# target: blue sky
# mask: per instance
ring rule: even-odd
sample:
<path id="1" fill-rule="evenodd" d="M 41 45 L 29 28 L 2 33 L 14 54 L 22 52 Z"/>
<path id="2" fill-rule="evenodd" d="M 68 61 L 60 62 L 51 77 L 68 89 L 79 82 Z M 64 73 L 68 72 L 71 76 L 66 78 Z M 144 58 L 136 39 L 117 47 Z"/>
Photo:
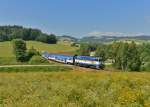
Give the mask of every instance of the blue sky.
<path id="1" fill-rule="evenodd" d="M 42 29 L 42 31 L 49 33 L 54 33 L 58 35 L 65 35 L 63 34 L 70 35 L 76 37 L 81 37 L 91 35 L 102 35 L 106 34 L 113 35 L 118 35 L 122 36 L 127 35 L 150 34 L 150 0 L 0 0 L 0 25 L 22 25 L 26 27 L 30 27 Z"/>

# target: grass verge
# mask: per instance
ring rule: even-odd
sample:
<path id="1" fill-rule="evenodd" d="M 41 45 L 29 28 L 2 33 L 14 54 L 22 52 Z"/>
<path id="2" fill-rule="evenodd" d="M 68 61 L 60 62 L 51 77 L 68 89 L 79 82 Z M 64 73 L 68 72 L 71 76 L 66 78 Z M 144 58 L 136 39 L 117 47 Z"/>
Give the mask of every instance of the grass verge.
<path id="1" fill-rule="evenodd" d="M 73 69 L 71 67 L 63 66 L 29 66 L 27 67 L 0 67 L 0 72 L 58 72 L 69 71 Z"/>

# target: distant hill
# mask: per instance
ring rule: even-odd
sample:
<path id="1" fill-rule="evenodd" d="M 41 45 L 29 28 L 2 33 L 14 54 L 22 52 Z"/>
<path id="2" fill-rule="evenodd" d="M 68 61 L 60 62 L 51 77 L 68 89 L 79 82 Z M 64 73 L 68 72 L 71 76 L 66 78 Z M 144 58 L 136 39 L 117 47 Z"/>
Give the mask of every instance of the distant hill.
<path id="1" fill-rule="evenodd" d="M 146 41 L 150 40 L 150 35 L 142 35 L 140 36 L 128 36 L 124 37 L 126 36 L 121 37 L 115 36 L 103 36 L 97 37 L 99 36 L 92 36 L 84 37 L 79 41 L 81 42 L 92 43 L 90 42 L 99 43 L 103 43 L 116 41 L 125 40 L 134 40 L 132 41 L 141 40 Z"/>
<path id="2" fill-rule="evenodd" d="M 76 38 L 71 36 L 65 35 L 63 36 L 57 36 L 58 41 L 64 41 L 73 42 L 77 42 L 79 40 Z"/>

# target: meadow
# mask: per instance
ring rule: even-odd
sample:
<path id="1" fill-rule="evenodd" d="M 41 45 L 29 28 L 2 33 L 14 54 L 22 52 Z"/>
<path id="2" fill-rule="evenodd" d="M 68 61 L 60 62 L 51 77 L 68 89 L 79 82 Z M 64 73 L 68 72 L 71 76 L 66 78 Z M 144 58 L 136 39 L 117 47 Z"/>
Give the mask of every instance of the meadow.
<path id="1" fill-rule="evenodd" d="M 56 53 L 70 55 L 74 55 L 74 52 L 79 48 L 75 47 L 71 47 L 71 44 L 67 43 L 58 42 L 57 44 L 48 44 L 40 42 L 34 41 L 26 41 L 27 47 L 29 50 L 32 46 L 33 47 L 38 51 L 40 52 L 45 51 L 47 51 L 51 53 Z M 18 65 L 23 64 L 29 64 L 27 63 L 21 63 L 17 62 L 13 53 L 12 42 L 8 41 L 10 42 L 0 42 L 0 65 L 15 65 L 20 64 Z"/>
<path id="2" fill-rule="evenodd" d="M 0 67 L 0 107 L 150 107 L 150 76 L 148 72 L 116 72 L 95 70 L 84 68 L 77 67 L 73 66 L 58 66 L 62 64 L 51 63 L 49 67 L 42 66 L 34 67 L 35 66 L 26 67 L 20 66 L 22 67 Z M 75 47 L 71 47 L 70 44 L 59 43 L 57 44 L 47 44 L 39 42 L 31 41 L 27 41 L 27 48 L 33 47 L 39 51 L 44 51 L 44 50 L 48 51 L 52 53 L 73 54 L 77 48 Z M 20 64 L 16 62 L 12 51 L 12 46 L 11 42 L 0 42 L 0 64 Z M 24 63 L 24 65 L 28 63 Z"/>
<path id="3" fill-rule="evenodd" d="M 74 70 L 71 72 L 16 72 L 10 72 L 12 73 L 2 72 L 0 74 L 0 107 L 150 107 L 150 77 L 149 73 L 144 73 L 116 72 L 81 72 Z"/>
<path id="4" fill-rule="evenodd" d="M 48 44 L 40 42 L 34 41 L 26 41 L 27 47 L 28 49 L 32 47 L 33 47 L 39 51 L 39 52 L 43 51 L 47 51 L 53 53 L 62 53 L 71 54 L 78 48 L 76 47 L 71 47 L 70 44 L 59 43 L 55 44 Z M 0 42 L 0 57 L 14 57 L 12 46 L 12 43 L 10 42 Z"/>

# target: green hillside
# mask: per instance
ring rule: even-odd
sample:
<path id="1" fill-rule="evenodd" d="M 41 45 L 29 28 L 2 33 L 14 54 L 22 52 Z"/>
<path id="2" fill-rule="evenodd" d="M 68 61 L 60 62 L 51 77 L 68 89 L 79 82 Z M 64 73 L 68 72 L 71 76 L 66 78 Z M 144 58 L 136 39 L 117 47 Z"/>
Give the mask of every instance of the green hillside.
<path id="1" fill-rule="evenodd" d="M 27 48 L 33 47 L 32 46 L 40 52 L 43 51 L 47 51 L 52 53 L 56 53 L 69 54 L 73 54 L 73 52 L 78 48 L 74 47 L 71 47 L 70 44 L 65 44 L 61 43 L 55 44 L 48 44 L 40 42 L 32 41 L 28 41 L 26 42 L 27 44 Z M 0 57 L 14 57 L 13 53 L 12 46 L 11 42 L 0 42 Z"/>

